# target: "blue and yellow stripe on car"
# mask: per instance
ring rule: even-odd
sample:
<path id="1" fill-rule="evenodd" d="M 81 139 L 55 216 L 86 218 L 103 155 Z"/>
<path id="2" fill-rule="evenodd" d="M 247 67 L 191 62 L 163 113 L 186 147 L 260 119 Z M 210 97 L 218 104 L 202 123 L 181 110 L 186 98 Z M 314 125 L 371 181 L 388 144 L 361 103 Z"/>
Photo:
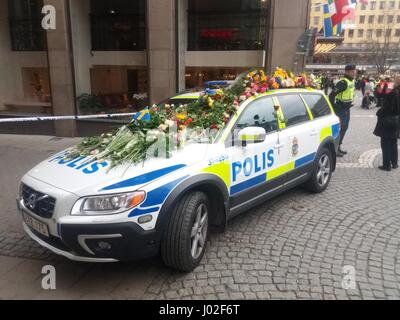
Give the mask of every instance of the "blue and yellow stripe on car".
<path id="1" fill-rule="evenodd" d="M 230 194 L 233 195 L 240 192 L 244 191 L 259 184 L 264 183 L 270 181 L 287 173 L 293 170 L 301 167 L 314 161 L 316 154 L 317 153 L 313 153 L 306 156 L 290 162 L 277 168 L 268 171 L 255 177 L 242 182 L 230 187 Z"/>

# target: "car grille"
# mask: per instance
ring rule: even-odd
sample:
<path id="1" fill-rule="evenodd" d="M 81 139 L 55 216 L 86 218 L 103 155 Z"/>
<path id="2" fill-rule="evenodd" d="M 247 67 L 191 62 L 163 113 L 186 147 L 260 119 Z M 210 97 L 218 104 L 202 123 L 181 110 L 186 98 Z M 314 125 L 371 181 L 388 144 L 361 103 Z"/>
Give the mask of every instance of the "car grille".
<path id="1" fill-rule="evenodd" d="M 37 191 L 24 184 L 22 186 L 21 193 L 22 199 L 25 207 L 35 214 L 41 217 L 46 218 L 50 218 L 53 216 L 56 200 L 56 199 L 45 194 Z"/>

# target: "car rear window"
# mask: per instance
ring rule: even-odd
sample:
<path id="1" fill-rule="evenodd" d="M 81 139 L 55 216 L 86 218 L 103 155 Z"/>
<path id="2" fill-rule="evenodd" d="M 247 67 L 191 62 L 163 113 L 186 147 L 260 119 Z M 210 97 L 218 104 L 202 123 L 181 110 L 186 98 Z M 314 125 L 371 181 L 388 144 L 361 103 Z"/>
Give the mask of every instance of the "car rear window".
<path id="1" fill-rule="evenodd" d="M 293 126 L 302 123 L 309 121 L 310 119 L 308 112 L 304 103 L 299 94 L 288 94 L 286 95 L 281 95 L 277 96 L 278 100 L 283 112 L 287 127 Z"/>
<path id="2" fill-rule="evenodd" d="M 312 113 L 314 118 L 317 118 L 331 114 L 331 110 L 325 97 L 320 94 L 304 94 L 302 95 L 310 109 Z"/>

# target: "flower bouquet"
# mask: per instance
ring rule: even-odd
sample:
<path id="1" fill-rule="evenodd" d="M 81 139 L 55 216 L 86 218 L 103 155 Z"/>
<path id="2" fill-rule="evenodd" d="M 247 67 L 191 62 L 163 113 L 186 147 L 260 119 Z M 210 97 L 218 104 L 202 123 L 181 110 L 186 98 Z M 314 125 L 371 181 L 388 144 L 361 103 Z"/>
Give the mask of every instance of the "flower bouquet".
<path id="1" fill-rule="evenodd" d="M 177 106 L 168 104 L 154 105 L 145 109 L 130 123 L 111 133 L 106 133 L 96 137 L 88 137 L 83 139 L 81 143 L 70 150 L 66 157 L 70 158 L 81 157 L 89 157 L 88 161 L 104 159 L 111 162 L 111 167 L 126 163 L 131 163 L 135 164 L 155 156 L 169 157 L 173 151 L 183 147 L 187 142 L 207 139 L 212 142 L 213 137 L 208 134 L 210 130 L 220 130 L 224 128 L 231 118 L 238 110 L 241 103 L 251 97 L 273 90 L 282 88 L 307 87 L 317 88 L 316 83 L 305 74 L 297 75 L 277 67 L 272 76 L 268 76 L 263 69 L 256 69 L 241 75 L 236 79 L 233 85 L 225 89 L 211 90 L 207 89 L 197 100 L 191 103 Z M 191 129 L 189 134 L 187 129 Z"/>

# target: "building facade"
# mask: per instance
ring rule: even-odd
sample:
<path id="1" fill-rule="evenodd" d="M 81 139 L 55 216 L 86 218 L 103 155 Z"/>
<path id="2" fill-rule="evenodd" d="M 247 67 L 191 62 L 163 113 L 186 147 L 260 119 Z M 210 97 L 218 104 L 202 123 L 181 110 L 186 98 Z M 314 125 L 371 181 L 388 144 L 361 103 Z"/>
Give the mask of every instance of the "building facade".
<path id="1" fill-rule="evenodd" d="M 309 0 L 269 0 L 234 0 L 228 1 L 214 0 L 0 0 L 0 116 L 61 115 L 132 112 L 136 111 L 151 103 L 158 102 L 184 89 L 200 86 L 207 80 L 230 80 L 251 67 L 266 67 L 270 69 L 278 65 L 291 69 L 296 61 L 297 41 L 306 29 L 310 7 Z M 59 121 L 54 123 L 54 133 L 59 136 L 74 136 L 78 134 L 77 121 Z"/>
<path id="2" fill-rule="evenodd" d="M 342 44 L 330 52 L 316 55 L 310 59 L 308 68 L 315 68 L 315 65 L 330 65 L 332 69 L 348 63 L 355 63 L 359 65 L 362 71 L 378 72 L 379 65 L 384 63 L 376 60 L 376 58 L 380 53 L 390 55 L 388 63 L 393 70 L 399 70 L 400 60 L 396 57 L 400 58 L 400 0 L 377 0 L 370 1 L 366 4 L 358 3 L 356 7 L 354 26 L 344 29 L 342 33 L 343 40 Z M 312 0 L 310 18 L 310 28 L 314 28 L 323 37 L 324 18 L 323 5 L 327 1 L 319 0 Z"/>

